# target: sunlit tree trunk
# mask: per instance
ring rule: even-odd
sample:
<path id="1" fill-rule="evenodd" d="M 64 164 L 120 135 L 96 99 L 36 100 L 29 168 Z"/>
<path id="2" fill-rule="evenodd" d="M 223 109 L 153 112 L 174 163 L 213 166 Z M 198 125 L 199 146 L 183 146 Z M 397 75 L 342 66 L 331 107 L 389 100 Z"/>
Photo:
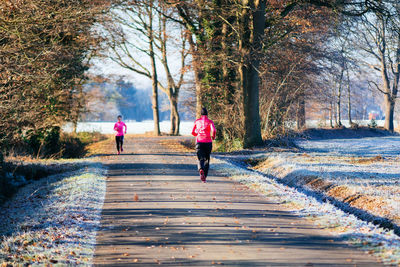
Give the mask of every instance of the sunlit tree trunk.
<path id="1" fill-rule="evenodd" d="M 347 85 L 348 101 L 348 117 L 350 126 L 352 126 L 353 125 L 351 111 L 352 113 L 351 98 L 351 86 L 349 74 L 349 70 L 347 68 Z"/>
<path id="2" fill-rule="evenodd" d="M 158 79 L 154 49 L 154 42 L 153 19 L 153 10 L 152 12 L 153 5 L 153 1 L 151 1 L 149 8 L 148 16 L 149 16 L 148 34 L 149 40 L 149 54 L 151 62 L 151 70 L 152 72 L 151 76 L 152 80 L 152 102 L 153 114 L 154 126 L 154 130 L 153 132 L 155 136 L 159 136 L 160 134 L 159 117 L 159 113 L 158 90 Z"/>
<path id="3" fill-rule="evenodd" d="M 254 1 L 248 0 L 242 0 L 242 9 L 239 16 L 241 37 L 239 41 L 239 48 L 241 59 L 239 68 L 240 82 L 240 86 L 243 92 L 244 127 L 244 134 L 243 147 L 245 148 L 262 145 L 259 106 L 259 90 L 260 82 L 258 69 L 260 64 L 260 58 L 258 54 L 260 52 L 265 26 L 265 1 L 258 0 Z"/>
<path id="4" fill-rule="evenodd" d="M 306 120 L 305 107 L 305 103 L 304 96 L 300 96 L 298 102 L 297 112 L 296 117 L 296 122 L 297 130 L 299 130 L 303 129 L 306 125 Z"/>

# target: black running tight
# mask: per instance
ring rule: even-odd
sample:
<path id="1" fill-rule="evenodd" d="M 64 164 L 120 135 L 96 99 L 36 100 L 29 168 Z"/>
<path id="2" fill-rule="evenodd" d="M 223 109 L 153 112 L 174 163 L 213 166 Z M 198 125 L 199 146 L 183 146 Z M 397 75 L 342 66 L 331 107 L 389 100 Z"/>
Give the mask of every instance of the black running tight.
<path id="1" fill-rule="evenodd" d="M 116 136 L 115 138 L 116 142 L 117 149 L 119 152 L 122 148 L 123 144 L 124 136 Z"/>
<path id="2" fill-rule="evenodd" d="M 196 151 L 198 159 L 198 170 L 202 169 L 204 171 L 205 177 L 207 177 L 210 163 L 210 156 L 212 149 L 212 143 L 196 143 Z"/>

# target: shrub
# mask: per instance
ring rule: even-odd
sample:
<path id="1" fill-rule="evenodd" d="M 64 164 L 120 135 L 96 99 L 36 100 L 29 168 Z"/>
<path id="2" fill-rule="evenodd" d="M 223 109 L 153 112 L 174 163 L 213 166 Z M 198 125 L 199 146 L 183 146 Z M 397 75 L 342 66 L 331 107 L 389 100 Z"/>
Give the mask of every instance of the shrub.
<path id="1" fill-rule="evenodd" d="M 355 130 L 359 129 L 359 124 L 352 122 L 350 126 L 351 129 Z"/>
<path id="2" fill-rule="evenodd" d="M 107 137 L 99 132 L 80 132 L 76 134 L 77 138 L 79 138 L 82 143 L 87 144 L 98 142 L 107 139 Z"/>
<path id="3" fill-rule="evenodd" d="M 242 141 L 238 138 L 235 138 L 231 140 L 221 139 L 223 140 L 217 140 L 215 143 L 215 151 L 220 152 L 229 152 L 243 149 Z"/>
<path id="4" fill-rule="evenodd" d="M 370 124 L 367 125 L 371 128 L 377 128 L 377 124 L 375 119 L 371 119 Z"/>
<path id="5" fill-rule="evenodd" d="M 86 153 L 87 152 L 85 147 L 86 145 L 77 137 L 73 135 L 67 134 L 62 135 L 60 142 L 61 144 L 61 156 L 64 158 L 78 158 L 83 157 Z"/>
<path id="6" fill-rule="evenodd" d="M 92 143 L 101 141 L 107 139 L 106 136 L 98 132 L 63 133 L 61 133 L 60 127 L 56 126 L 50 128 L 27 131 L 23 136 L 23 141 L 19 145 L 14 147 L 14 153 L 19 155 L 26 154 L 36 157 L 45 158 L 79 158 L 85 156 L 86 152 L 86 146 Z"/>
<path id="7" fill-rule="evenodd" d="M 73 133 L 69 134 L 66 133 L 62 134 L 60 141 L 61 147 L 61 157 L 66 158 L 79 158 L 85 156 L 87 152 L 87 145 L 107 139 L 106 136 L 98 132 L 81 132 L 77 133 Z"/>
<path id="8" fill-rule="evenodd" d="M 56 126 L 53 127 L 43 128 L 35 130 L 30 130 L 25 133 L 23 138 L 25 145 L 25 149 L 27 153 L 37 157 L 41 157 L 45 158 L 54 157 L 60 153 L 60 145 L 59 141 L 60 137 L 60 127 Z"/>

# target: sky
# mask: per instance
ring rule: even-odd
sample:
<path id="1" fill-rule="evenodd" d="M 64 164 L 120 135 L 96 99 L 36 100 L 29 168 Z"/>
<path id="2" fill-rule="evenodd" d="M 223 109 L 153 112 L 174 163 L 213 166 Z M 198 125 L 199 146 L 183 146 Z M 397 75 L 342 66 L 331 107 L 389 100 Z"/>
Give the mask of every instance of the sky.
<path id="1" fill-rule="evenodd" d="M 92 60 L 92 66 L 88 73 L 92 74 L 101 75 L 106 77 L 117 76 L 118 78 L 122 76 L 126 78 L 127 82 L 131 82 L 138 89 L 151 89 L 152 83 L 149 78 L 122 67 L 117 63 L 108 58 L 96 58 Z M 123 31 L 128 42 L 127 43 L 130 52 L 134 58 L 147 68 L 150 69 L 150 61 L 149 56 L 142 52 L 138 51 L 137 46 L 141 49 L 147 49 L 148 45 L 147 38 L 142 34 L 128 26 L 121 24 L 119 26 L 119 30 Z M 179 75 L 181 68 L 181 64 L 180 49 L 181 45 L 180 36 L 181 34 L 180 29 L 172 25 L 167 25 L 168 29 L 167 37 L 169 41 L 167 45 L 168 62 L 171 72 L 175 75 Z M 166 77 L 163 65 L 161 64 L 160 60 L 157 60 L 157 69 L 158 79 L 162 84 L 166 84 Z M 122 11 L 114 11 L 117 15 L 122 17 L 122 20 L 131 21 L 137 20 L 137 17 L 133 14 L 126 10 Z M 111 56 L 116 55 L 110 48 L 107 55 Z M 126 55 L 123 59 L 128 63 L 133 64 Z M 186 79 L 191 79 L 189 71 L 186 76 Z M 156 19 L 154 27 L 156 29 L 158 28 L 157 21 Z M 155 50 L 156 55 L 161 55 L 160 51 Z M 111 34 L 104 30 L 106 35 Z M 189 56 L 186 61 L 190 61 Z"/>

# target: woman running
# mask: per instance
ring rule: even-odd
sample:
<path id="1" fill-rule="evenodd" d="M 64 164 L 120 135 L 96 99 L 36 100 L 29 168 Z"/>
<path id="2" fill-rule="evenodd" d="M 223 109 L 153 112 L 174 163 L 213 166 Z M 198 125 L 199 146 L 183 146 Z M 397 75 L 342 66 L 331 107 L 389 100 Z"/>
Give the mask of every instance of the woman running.
<path id="1" fill-rule="evenodd" d="M 120 152 L 123 152 L 123 146 L 124 134 L 128 133 L 127 132 L 127 127 L 125 123 L 123 122 L 122 121 L 122 116 L 120 115 L 116 118 L 119 120 L 115 123 L 114 128 L 114 129 L 116 132 L 115 141 L 116 139 L 117 154 L 120 155 Z M 125 126 L 125 131 L 124 129 Z"/>
<path id="2" fill-rule="evenodd" d="M 202 180 L 205 184 L 208 173 L 210 161 L 210 156 L 212 149 L 212 141 L 215 140 L 216 132 L 214 124 L 212 120 L 208 119 L 208 113 L 206 108 L 202 108 L 201 113 L 201 117 L 195 121 L 194 126 L 192 131 L 192 135 L 196 137 L 196 151 L 198 159 L 198 169 L 200 176 L 201 182 Z"/>

